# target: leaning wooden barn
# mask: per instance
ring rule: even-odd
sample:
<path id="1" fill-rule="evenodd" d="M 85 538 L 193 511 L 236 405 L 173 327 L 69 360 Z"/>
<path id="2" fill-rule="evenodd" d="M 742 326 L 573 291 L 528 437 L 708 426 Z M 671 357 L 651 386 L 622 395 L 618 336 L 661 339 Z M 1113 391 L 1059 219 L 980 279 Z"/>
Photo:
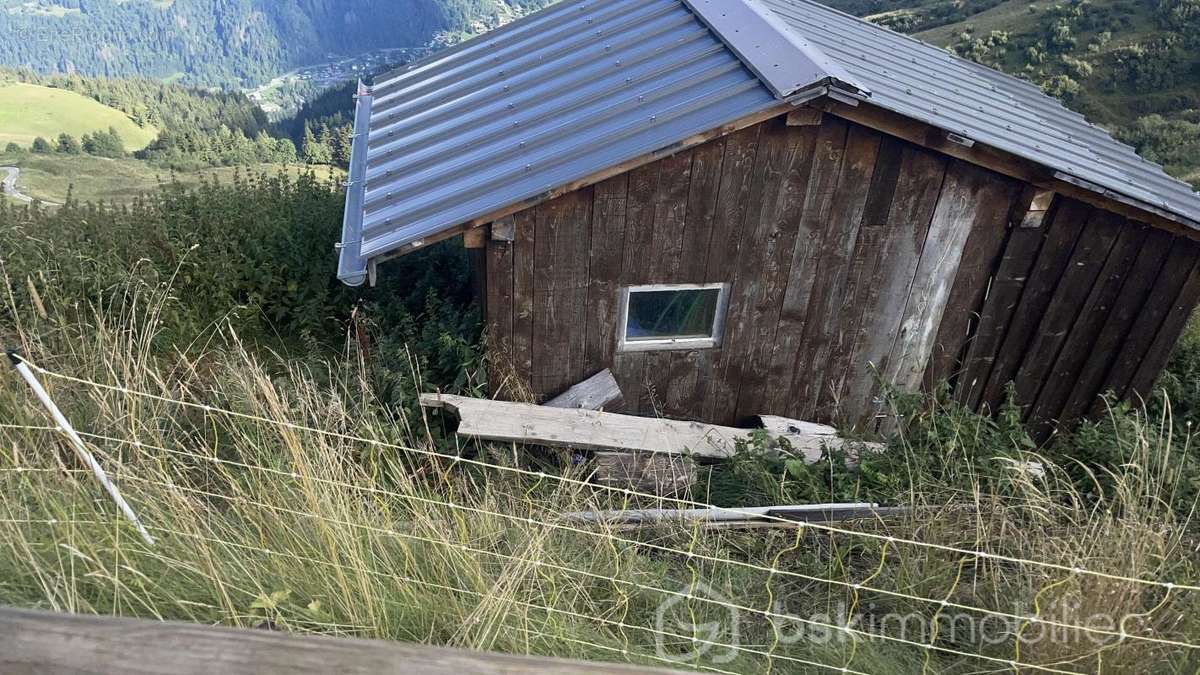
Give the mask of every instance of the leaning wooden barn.
<path id="1" fill-rule="evenodd" d="M 858 422 L 878 416 L 881 380 L 909 390 L 948 380 L 959 400 L 975 409 L 997 409 L 1010 385 L 1030 421 L 1073 421 L 1096 410 L 1106 390 L 1127 398 L 1148 394 L 1200 295 L 1200 196 L 1032 85 L 807 0 L 568 0 L 393 73 L 360 91 L 339 277 L 352 286 L 375 279 L 379 262 L 463 233 L 483 265 L 495 395 L 507 397 L 522 389 L 547 398 L 601 369 L 611 368 L 625 395 L 626 411 L 730 424 L 757 413 L 832 422 Z"/>

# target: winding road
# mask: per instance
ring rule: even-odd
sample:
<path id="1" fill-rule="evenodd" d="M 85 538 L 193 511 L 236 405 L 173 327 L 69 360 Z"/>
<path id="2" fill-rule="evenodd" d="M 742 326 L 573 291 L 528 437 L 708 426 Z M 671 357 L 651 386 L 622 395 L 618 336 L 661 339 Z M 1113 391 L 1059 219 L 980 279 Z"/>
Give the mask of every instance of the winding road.
<path id="1" fill-rule="evenodd" d="M 0 172 L 6 175 L 0 179 L 0 193 L 12 197 L 21 202 L 28 203 L 35 201 L 35 198 L 18 191 L 16 183 L 20 173 L 20 169 L 16 167 L 6 166 L 0 166 Z M 43 200 L 37 200 L 44 204 L 54 206 L 59 204 Z"/>
<path id="2" fill-rule="evenodd" d="M 4 172 L 7 174 L 0 181 L 0 193 L 8 195 L 22 202 L 29 203 L 33 201 L 33 198 L 18 191 L 16 185 L 20 172 L 19 168 L 13 167 L 0 166 L 0 172 Z"/>

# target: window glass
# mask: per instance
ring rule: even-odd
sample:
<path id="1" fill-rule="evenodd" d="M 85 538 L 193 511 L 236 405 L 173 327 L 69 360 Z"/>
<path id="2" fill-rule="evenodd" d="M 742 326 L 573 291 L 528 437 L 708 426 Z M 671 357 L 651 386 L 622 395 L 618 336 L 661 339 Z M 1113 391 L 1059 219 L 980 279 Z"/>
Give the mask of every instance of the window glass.
<path id="1" fill-rule="evenodd" d="M 672 339 L 701 339 L 713 337 L 716 314 L 722 289 L 718 288 L 663 290 L 631 290 L 629 294 L 626 333 L 626 342 Z"/>

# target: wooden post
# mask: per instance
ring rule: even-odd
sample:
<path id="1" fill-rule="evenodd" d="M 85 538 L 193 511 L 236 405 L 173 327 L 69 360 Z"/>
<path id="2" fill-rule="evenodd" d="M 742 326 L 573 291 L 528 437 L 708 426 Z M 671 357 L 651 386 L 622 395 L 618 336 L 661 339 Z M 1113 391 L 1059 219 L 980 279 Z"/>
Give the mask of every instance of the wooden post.
<path id="1" fill-rule="evenodd" d="M 13 348 L 6 352 L 14 368 L 30 387 L 35 395 L 47 410 L 58 428 L 67 438 L 80 461 L 84 463 L 123 515 L 135 528 L 146 543 L 152 546 L 156 542 L 140 521 L 135 513 L 122 496 L 118 488 L 109 478 L 70 423 L 35 376 L 26 362 Z"/>

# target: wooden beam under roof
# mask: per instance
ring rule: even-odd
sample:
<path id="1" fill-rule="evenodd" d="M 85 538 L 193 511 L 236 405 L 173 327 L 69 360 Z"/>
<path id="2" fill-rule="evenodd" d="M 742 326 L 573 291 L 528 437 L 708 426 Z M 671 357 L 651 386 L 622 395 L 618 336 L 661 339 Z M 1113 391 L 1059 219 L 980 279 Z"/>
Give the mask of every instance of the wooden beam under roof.
<path id="1" fill-rule="evenodd" d="M 1177 235 L 1200 241 L 1200 231 L 1193 222 L 1151 205 L 1117 195 L 1113 192 L 1093 190 L 1082 181 L 1073 179 L 1034 162 L 978 142 L 966 145 L 949 137 L 946 131 L 937 127 L 867 103 L 852 106 L 829 99 L 813 103 L 834 115 L 905 140 L 915 144 L 1026 182 L 1042 190 L 1058 193 L 1123 216 L 1148 223 Z"/>

